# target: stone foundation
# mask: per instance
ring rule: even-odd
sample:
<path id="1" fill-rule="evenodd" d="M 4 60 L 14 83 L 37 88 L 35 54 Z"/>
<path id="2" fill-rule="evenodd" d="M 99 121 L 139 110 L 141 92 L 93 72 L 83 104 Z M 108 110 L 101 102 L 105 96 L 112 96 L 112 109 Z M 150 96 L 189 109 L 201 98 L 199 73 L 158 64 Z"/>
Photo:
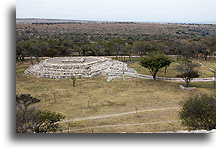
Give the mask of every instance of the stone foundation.
<path id="1" fill-rule="evenodd" d="M 84 58 L 73 58 L 69 57 L 62 60 L 63 63 L 73 63 L 71 64 L 76 63 L 84 63 L 85 59 L 84 61 Z"/>
<path id="2" fill-rule="evenodd" d="M 196 87 L 185 87 L 181 85 L 179 85 L 180 89 L 183 90 L 188 90 L 189 91 L 196 90 Z"/>
<path id="3" fill-rule="evenodd" d="M 128 65 L 124 63 L 119 61 L 113 60 L 111 58 L 97 57 L 69 57 L 71 58 L 65 57 L 58 57 L 56 58 L 52 58 L 42 61 L 38 64 L 33 65 L 31 66 L 27 69 L 25 71 L 26 74 L 30 74 L 36 76 L 36 77 L 54 79 L 65 79 L 72 78 L 70 77 L 74 76 L 77 78 L 85 78 L 92 77 L 100 75 L 111 76 L 120 76 L 127 75 L 132 76 L 137 73 L 134 69 L 126 67 Z"/>

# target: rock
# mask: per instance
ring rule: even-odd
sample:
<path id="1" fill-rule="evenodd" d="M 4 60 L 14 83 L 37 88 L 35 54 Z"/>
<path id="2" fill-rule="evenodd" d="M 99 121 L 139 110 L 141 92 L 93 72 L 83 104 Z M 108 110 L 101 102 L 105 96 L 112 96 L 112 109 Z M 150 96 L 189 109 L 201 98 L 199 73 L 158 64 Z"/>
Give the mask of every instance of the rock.
<path id="1" fill-rule="evenodd" d="M 99 57 L 58 57 L 56 58 L 52 58 L 42 61 L 38 64 L 32 65 L 27 69 L 25 71 L 26 74 L 31 74 L 38 77 L 48 78 L 55 79 L 67 79 L 71 77 L 72 76 L 74 76 L 78 78 L 86 78 L 100 75 L 109 76 L 115 76 L 113 77 L 108 78 L 108 82 L 115 78 L 121 78 L 125 74 L 133 76 L 137 74 L 136 70 L 127 67 L 127 64 L 116 60 L 112 60 L 111 58 Z"/>
<path id="2" fill-rule="evenodd" d="M 180 89 L 183 90 L 188 90 L 189 91 L 196 90 L 196 87 L 185 87 L 181 85 L 179 85 Z"/>

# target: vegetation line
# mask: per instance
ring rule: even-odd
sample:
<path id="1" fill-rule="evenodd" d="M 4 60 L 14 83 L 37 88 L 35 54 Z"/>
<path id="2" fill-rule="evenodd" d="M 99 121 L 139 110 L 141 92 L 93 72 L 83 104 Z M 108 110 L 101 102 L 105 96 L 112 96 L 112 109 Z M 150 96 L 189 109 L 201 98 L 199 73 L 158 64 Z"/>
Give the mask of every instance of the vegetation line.
<path id="1" fill-rule="evenodd" d="M 71 122 L 78 121 L 87 120 L 91 120 L 104 118 L 111 117 L 121 116 L 125 115 L 138 113 L 143 112 L 159 111 L 170 110 L 177 110 L 181 108 L 178 107 L 170 107 L 168 108 L 151 109 L 139 110 L 138 110 L 126 112 L 115 114 L 100 115 L 98 116 L 92 116 L 81 118 L 75 118 L 71 120 L 64 120 L 58 123 Z"/>
<path id="2" fill-rule="evenodd" d="M 77 129 L 67 130 L 63 130 L 63 132 L 77 131 L 89 129 L 101 128 L 112 127 L 117 127 L 128 126 L 132 126 L 147 125 L 162 124 L 172 123 L 181 122 L 181 120 L 170 120 L 168 121 L 154 122 L 140 123 L 125 124 L 108 125 L 95 126 L 83 128 Z"/>

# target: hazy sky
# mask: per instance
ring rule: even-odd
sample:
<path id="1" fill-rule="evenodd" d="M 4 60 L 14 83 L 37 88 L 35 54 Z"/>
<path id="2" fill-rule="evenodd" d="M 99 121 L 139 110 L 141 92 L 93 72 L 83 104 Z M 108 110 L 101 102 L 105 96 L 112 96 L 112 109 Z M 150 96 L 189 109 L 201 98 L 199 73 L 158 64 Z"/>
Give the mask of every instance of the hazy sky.
<path id="1" fill-rule="evenodd" d="M 17 18 L 56 18 L 65 19 L 88 20 L 100 20 L 123 21 L 130 21 L 153 22 L 215 22 L 216 18 L 215 0 L 16 0 L 16 12 Z"/>

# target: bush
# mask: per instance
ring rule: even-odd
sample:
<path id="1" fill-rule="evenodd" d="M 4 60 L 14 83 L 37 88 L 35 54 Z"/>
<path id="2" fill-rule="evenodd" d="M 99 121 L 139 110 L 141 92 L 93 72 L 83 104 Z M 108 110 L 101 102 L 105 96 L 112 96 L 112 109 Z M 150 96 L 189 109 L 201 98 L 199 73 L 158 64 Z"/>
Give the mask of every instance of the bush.
<path id="1" fill-rule="evenodd" d="M 200 129 L 210 130 L 215 129 L 216 125 L 216 114 L 215 109 L 216 98 L 213 96 L 202 95 L 200 96 L 196 96 L 192 98 L 190 98 L 184 102 L 182 102 L 182 108 L 179 114 L 180 118 L 182 121 L 182 125 L 187 126 L 189 130 L 202 130 Z"/>

